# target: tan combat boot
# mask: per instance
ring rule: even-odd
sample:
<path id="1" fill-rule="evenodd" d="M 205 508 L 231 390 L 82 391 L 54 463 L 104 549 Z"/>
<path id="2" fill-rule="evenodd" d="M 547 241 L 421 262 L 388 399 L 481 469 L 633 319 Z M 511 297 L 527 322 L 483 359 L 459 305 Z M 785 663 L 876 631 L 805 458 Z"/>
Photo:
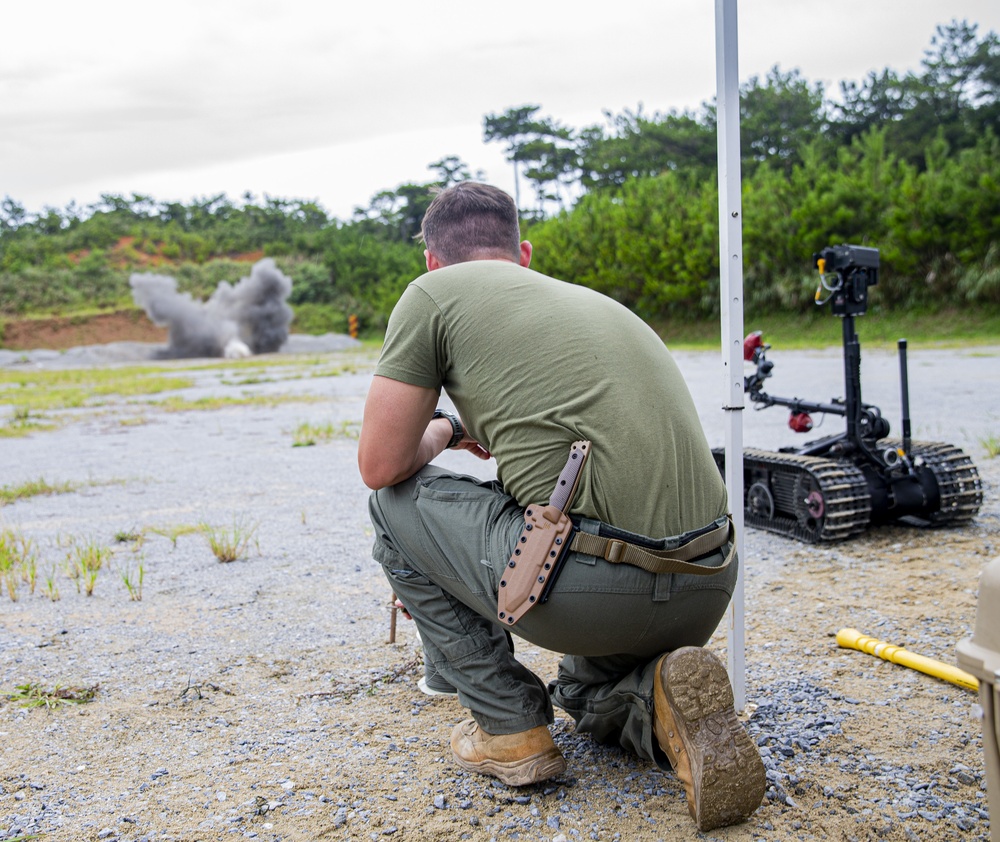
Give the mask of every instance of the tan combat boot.
<path id="1" fill-rule="evenodd" d="M 502 782 L 511 786 L 523 786 L 545 780 L 562 773 L 566 768 L 566 763 L 561 753 L 554 743 L 547 727 L 543 725 L 526 731 L 508 735 L 492 735 L 482 730 L 474 720 L 470 719 L 458 724 L 453 730 L 451 744 L 456 761 L 462 768 L 499 778 Z"/>
<path id="2" fill-rule="evenodd" d="M 699 647 L 684 647 L 666 655 L 657 664 L 654 685 L 654 732 L 660 746 L 667 755 L 686 792 L 689 810 L 699 830 L 706 831 L 745 820 L 759 807 L 765 794 L 766 775 L 758 750 L 736 717 L 733 692 L 724 666 L 711 652 Z"/>

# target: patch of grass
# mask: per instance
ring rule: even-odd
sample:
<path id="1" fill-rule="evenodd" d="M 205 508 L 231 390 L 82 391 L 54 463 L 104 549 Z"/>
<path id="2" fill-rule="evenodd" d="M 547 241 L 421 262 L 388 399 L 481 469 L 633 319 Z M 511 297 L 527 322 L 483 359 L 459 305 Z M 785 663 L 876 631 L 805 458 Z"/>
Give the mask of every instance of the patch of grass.
<path id="1" fill-rule="evenodd" d="M 274 382 L 274 378 L 257 375 L 249 375 L 242 378 L 233 380 L 225 379 L 219 380 L 222 385 L 238 386 L 255 385 L 265 383 Z"/>
<path id="2" fill-rule="evenodd" d="M 53 602 L 59 601 L 61 597 L 59 591 L 56 581 L 56 573 L 54 568 L 45 579 L 44 595 L 50 599 Z"/>
<path id="3" fill-rule="evenodd" d="M 101 406 L 114 396 L 130 397 L 154 394 L 187 388 L 195 384 L 193 378 L 151 367 L 61 369 L 57 370 L 0 370 L 0 390 L 6 390 L 11 400 L 20 410 L 29 412 Z"/>
<path id="4" fill-rule="evenodd" d="M 40 477 L 39 479 L 30 481 L 13 486 L 3 485 L 0 489 L 0 506 L 5 505 L 34 496 L 75 492 L 80 487 L 76 484 L 70 483 L 49 484 L 45 479 Z"/>
<path id="5" fill-rule="evenodd" d="M 986 452 L 988 458 L 995 458 L 1000 456 L 1000 436 L 990 435 L 980 439 L 980 442 Z"/>
<path id="6" fill-rule="evenodd" d="M 50 709 L 55 708 L 68 704 L 84 704 L 93 701 L 99 689 L 99 684 L 95 684 L 89 687 L 65 687 L 57 685 L 50 689 L 45 689 L 40 685 L 33 682 L 16 686 L 13 693 L 8 694 L 8 698 L 26 708 L 43 707 Z"/>
<path id="7" fill-rule="evenodd" d="M 328 422 L 322 425 L 318 425 L 307 422 L 301 423 L 293 432 L 293 447 L 312 446 L 320 442 L 324 442 L 336 439 L 358 439 L 360 430 L 359 426 L 356 422 L 344 421 L 338 425 Z"/>
<path id="8" fill-rule="evenodd" d="M 169 538 L 176 549 L 178 538 L 184 535 L 196 533 L 202 531 L 201 526 L 189 525 L 168 525 L 170 526 L 149 527 L 145 530 L 150 533 L 160 535 Z"/>
<path id="9" fill-rule="evenodd" d="M 95 588 L 98 575 L 104 564 L 110 557 L 112 552 L 110 548 L 101 545 L 94 540 L 87 540 L 80 542 L 74 542 L 71 546 L 67 557 L 70 575 L 77 583 L 78 591 L 82 585 L 84 593 L 88 596 L 92 596 Z"/>
<path id="10" fill-rule="evenodd" d="M 129 594 L 130 600 L 135 601 L 141 601 L 145 569 L 143 561 L 139 560 L 136 571 L 132 570 L 130 566 L 119 571 L 124 585 Z"/>
<path id="11" fill-rule="evenodd" d="M 141 547 L 145 540 L 145 532 L 135 527 L 117 531 L 113 537 L 115 542 L 121 544 L 132 544 L 134 549 Z"/>
<path id="12" fill-rule="evenodd" d="M 240 397 L 226 396 L 208 396 L 192 400 L 177 396 L 156 402 L 153 406 L 169 412 L 219 410 L 232 407 L 253 406 L 273 407 L 286 403 L 299 402 L 312 403 L 328 400 L 327 396 L 283 394 L 285 395 L 245 395 Z"/>
<path id="13" fill-rule="evenodd" d="M 248 526 L 242 518 L 234 518 L 231 529 L 217 528 L 205 523 L 200 526 L 208 544 L 216 558 L 224 564 L 245 558 L 257 527 L 256 523 Z"/>
<path id="14" fill-rule="evenodd" d="M 0 427 L 0 438 L 7 438 L 22 437 L 34 432 L 54 429 L 57 425 L 48 420 L 45 416 L 37 414 L 27 407 L 18 406 L 14 408 L 12 414 Z"/>
<path id="15" fill-rule="evenodd" d="M 357 364 L 349 363 L 312 372 L 307 375 L 311 378 L 334 377 L 350 374 L 356 374 L 361 369 Z"/>
<path id="16" fill-rule="evenodd" d="M 34 543 L 17 530 L 3 528 L 0 532 L 0 583 L 7 592 L 10 599 L 14 602 L 18 601 L 20 584 L 27 585 L 30 593 L 34 593 L 36 585 L 38 556 Z"/>

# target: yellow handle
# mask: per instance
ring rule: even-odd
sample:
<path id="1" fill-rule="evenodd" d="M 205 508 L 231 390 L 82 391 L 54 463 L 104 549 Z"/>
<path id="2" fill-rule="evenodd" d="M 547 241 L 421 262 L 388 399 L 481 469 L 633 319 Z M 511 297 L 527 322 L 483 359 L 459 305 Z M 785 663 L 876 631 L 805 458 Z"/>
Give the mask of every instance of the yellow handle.
<path id="1" fill-rule="evenodd" d="M 978 680 L 971 674 L 943 662 L 910 652 L 902 648 L 874 638 L 863 635 L 855 629 L 845 628 L 838 632 L 836 638 L 838 645 L 844 648 L 852 648 L 883 659 L 947 681 L 970 690 L 978 691 Z"/>
<path id="2" fill-rule="evenodd" d="M 825 273 L 826 260 L 820 257 L 817 261 L 817 266 L 821 280 L 819 283 L 815 292 L 814 299 L 817 304 L 820 300 L 822 291 L 822 278 Z"/>

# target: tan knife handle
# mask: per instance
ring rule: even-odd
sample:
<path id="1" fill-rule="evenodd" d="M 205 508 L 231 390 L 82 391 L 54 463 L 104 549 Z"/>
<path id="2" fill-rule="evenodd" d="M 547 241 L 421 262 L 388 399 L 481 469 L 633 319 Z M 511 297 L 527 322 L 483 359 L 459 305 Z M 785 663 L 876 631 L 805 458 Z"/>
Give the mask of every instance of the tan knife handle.
<path id="1" fill-rule="evenodd" d="M 590 453 L 590 441 L 577 441 L 572 444 L 569 458 L 558 479 L 549 501 L 549 505 L 567 512 L 575 496 L 584 465 Z"/>

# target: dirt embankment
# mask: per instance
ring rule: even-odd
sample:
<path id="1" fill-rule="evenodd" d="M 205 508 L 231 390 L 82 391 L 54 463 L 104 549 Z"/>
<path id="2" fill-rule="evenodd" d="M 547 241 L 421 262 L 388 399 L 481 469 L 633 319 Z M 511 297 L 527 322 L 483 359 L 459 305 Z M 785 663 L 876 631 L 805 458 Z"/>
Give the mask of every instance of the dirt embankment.
<path id="1" fill-rule="evenodd" d="M 133 309 L 86 316 L 56 316 L 40 318 L 3 320 L 0 335 L 0 347 L 12 350 L 30 350 L 42 348 L 58 350 L 74 347 L 123 341 L 166 343 L 168 330 L 155 326 L 142 311 Z"/>

